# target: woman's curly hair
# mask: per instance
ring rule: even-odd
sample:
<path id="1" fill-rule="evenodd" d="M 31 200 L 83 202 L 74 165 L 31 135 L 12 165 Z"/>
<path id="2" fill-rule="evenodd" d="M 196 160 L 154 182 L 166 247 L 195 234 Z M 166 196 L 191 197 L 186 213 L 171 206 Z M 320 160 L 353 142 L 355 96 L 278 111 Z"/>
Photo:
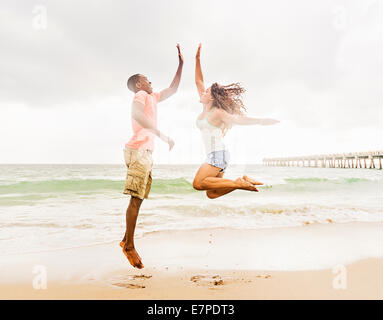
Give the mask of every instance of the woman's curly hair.
<path id="1" fill-rule="evenodd" d="M 220 108 L 231 114 L 237 114 L 242 115 L 246 109 L 242 101 L 242 95 L 246 90 L 238 83 L 234 83 L 227 85 L 220 85 L 217 83 L 213 83 L 211 87 L 211 94 L 214 100 L 213 105 L 215 107 Z"/>

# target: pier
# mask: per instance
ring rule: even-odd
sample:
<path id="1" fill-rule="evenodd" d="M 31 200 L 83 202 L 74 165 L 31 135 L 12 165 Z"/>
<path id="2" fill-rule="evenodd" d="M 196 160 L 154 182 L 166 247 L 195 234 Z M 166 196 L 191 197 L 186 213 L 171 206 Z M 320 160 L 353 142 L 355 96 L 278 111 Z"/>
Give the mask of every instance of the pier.
<path id="1" fill-rule="evenodd" d="M 334 168 L 357 168 L 382 169 L 383 150 L 378 151 L 333 154 L 328 154 L 304 156 L 273 158 L 263 158 L 263 165 L 268 166 L 298 167 L 311 167 Z"/>

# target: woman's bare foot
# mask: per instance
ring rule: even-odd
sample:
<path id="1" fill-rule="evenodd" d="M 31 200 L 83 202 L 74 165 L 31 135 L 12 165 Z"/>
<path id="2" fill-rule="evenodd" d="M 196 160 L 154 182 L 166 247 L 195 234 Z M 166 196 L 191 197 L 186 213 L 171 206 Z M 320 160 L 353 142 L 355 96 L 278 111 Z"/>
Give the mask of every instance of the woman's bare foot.
<path id="1" fill-rule="evenodd" d="M 142 269 L 144 266 L 138 254 L 134 248 L 130 249 L 126 248 L 126 246 L 124 246 L 122 250 L 124 254 L 127 258 L 130 264 L 134 267 L 139 268 L 137 269 Z"/>
<path id="2" fill-rule="evenodd" d="M 238 178 L 234 181 L 238 184 L 238 188 L 240 189 L 252 191 L 258 192 L 258 189 L 251 183 L 242 178 Z"/>
<path id="3" fill-rule="evenodd" d="M 254 179 L 247 177 L 249 176 L 244 175 L 243 178 L 244 180 L 254 185 L 263 185 L 263 183 L 255 180 Z"/>

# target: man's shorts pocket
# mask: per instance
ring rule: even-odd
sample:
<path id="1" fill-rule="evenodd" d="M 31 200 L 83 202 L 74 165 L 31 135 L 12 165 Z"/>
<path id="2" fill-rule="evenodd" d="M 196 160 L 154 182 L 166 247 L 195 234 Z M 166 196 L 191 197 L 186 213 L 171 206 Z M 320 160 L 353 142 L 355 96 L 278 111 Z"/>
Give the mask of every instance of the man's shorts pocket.
<path id="1" fill-rule="evenodd" d="M 141 192 L 139 192 L 142 184 L 144 184 L 144 179 L 132 176 L 128 174 L 126 178 L 125 189 L 125 190 L 129 190 L 133 191 L 138 194 Z"/>
<path id="2" fill-rule="evenodd" d="M 135 162 L 130 163 L 128 167 L 125 185 L 123 194 L 129 194 L 138 198 L 142 199 L 145 197 L 147 198 L 150 190 L 149 179 L 151 172 L 151 166 L 146 166 L 142 164 L 138 161 L 133 161 Z"/>
<path id="3" fill-rule="evenodd" d="M 136 161 L 131 164 L 130 164 L 128 169 L 127 172 L 126 183 L 130 185 L 132 190 L 137 191 L 139 190 L 140 185 L 145 183 L 145 179 L 146 180 L 149 173 L 145 167 L 137 161 Z"/>

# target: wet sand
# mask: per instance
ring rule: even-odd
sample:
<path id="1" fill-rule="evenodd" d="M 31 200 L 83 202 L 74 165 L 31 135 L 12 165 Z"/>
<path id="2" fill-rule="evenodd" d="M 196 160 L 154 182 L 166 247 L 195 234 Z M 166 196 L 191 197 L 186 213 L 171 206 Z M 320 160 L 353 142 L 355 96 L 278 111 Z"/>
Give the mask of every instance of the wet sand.
<path id="1" fill-rule="evenodd" d="M 379 234 L 382 226 L 378 224 L 327 225 L 261 230 L 229 230 L 225 229 L 163 232 L 150 234 L 136 241 L 136 246 L 144 260 L 145 268 L 140 270 L 132 268 L 122 253 L 118 241 L 100 245 L 20 255 L 1 256 L 0 299 L 383 299 L 383 258 L 377 257 L 356 259 L 357 253 L 352 247 L 351 236 L 361 244 L 358 250 L 372 256 L 377 255 L 380 251 L 373 251 L 379 242 L 371 243 Z M 330 248 L 328 242 L 334 244 Z"/>
<path id="2" fill-rule="evenodd" d="M 334 277 L 332 270 L 310 271 L 280 272 L 270 272 L 227 270 L 182 270 L 175 272 L 164 269 L 158 270 L 149 268 L 142 271 L 127 270 L 115 273 L 101 281 L 89 279 L 86 283 L 70 282 L 58 282 L 48 283 L 47 290 L 34 290 L 31 284 L 24 283 L 1 285 L 0 299 L 160 299 L 284 299 L 383 299 L 383 259 L 372 259 L 363 261 L 347 266 L 347 289 L 334 289 L 333 285 Z"/>

